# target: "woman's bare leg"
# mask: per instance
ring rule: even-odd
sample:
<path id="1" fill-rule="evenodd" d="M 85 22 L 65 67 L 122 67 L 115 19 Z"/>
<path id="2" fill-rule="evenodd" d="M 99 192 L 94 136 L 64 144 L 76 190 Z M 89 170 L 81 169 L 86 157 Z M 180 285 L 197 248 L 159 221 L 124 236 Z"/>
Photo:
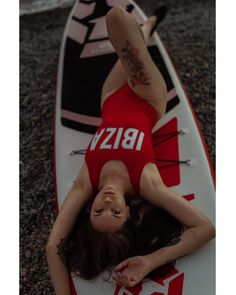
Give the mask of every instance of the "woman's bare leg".
<path id="1" fill-rule="evenodd" d="M 120 59 L 118 58 L 117 62 L 115 63 L 104 82 L 102 89 L 101 100 L 103 104 L 104 101 L 107 97 L 127 83 L 127 76 L 123 66 L 121 63 Z M 139 25 L 139 29 L 145 42 L 146 45 L 147 43 L 149 38 L 150 32 L 156 20 L 156 16 L 152 16 L 148 18 L 148 19 L 142 26 L 141 28 Z"/>
<path id="2" fill-rule="evenodd" d="M 145 99 L 156 108 L 157 112 L 161 115 L 165 113 L 166 99 L 166 87 L 164 79 L 153 61 L 147 49 L 146 43 L 156 18 L 155 16 L 150 17 L 148 22 L 141 27 L 137 23 L 134 17 L 126 11 L 120 7 L 113 7 L 107 14 L 106 20 L 107 24 L 107 29 L 110 40 L 118 55 L 119 59 L 115 65 L 111 72 L 116 73 L 122 73 L 120 83 L 120 87 L 126 83 L 141 97 Z M 109 81 L 109 78 L 104 84 L 103 90 L 104 90 Z M 111 75 L 114 79 L 114 84 L 116 80 L 115 75 Z"/>
<path id="3" fill-rule="evenodd" d="M 106 99 L 107 97 L 120 88 L 124 85 L 128 83 L 127 80 L 127 75 L 123 66 L 121 63 L 120 59 L 118 58 L 117 62 L 115 64 L 108 75 L 104 83 L 102 89 L 101 100 L 102 104 Z M 138 28 L 146 46 L 150 37 L 150 33 L 153 27 L 153 26 L 156 22 L 157 17 L 155 16 L 150 16 L 145 23 L 143 23 L 141 27 L 140 27 L 137 22 Z"/>

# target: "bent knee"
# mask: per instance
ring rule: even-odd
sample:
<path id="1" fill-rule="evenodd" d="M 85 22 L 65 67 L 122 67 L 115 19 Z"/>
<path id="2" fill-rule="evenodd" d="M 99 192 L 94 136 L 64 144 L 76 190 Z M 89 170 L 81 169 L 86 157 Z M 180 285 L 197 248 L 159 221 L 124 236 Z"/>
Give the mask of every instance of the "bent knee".
<path id="1" fill-rule="evenodd" d="M 127 15 L 128 12 L 126 10 L 119 6 L 114 6 L 114 7 L 110 9 L 106 15 L 106 22 L 108 23 L 113 22 L 113 21 L 117 23 L 118 22 L 122 19 L 123 19 L 125 15 Z"/>

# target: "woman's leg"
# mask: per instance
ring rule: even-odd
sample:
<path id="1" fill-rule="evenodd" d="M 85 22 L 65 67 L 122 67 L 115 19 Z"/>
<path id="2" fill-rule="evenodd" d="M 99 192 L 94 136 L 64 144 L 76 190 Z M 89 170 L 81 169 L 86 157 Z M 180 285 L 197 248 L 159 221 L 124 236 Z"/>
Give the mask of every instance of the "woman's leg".
<path id="1" fill-rule="evenodd" d="M 108 96 L 109 96 L 114 92 L 116 91 L 124 85 L 127 84 L 127 79 L 125 71 L 119 59 L 118 59 L 116 63 L 114 65 L 106 78 L 105 82 L 103 84 L 101 94 L 101 107 Z"/>
<path id="2" fill-rule="evenodd" d="M 123 66 L 120 61 L 119 57 L 117 61 L 114 65 L 106 78 L 106 79 L 103 84 L 101 96 L 101 106 L 107 97 L 127 83 L 127 75 Z M 150 32 L 154 24 L 154 22 L 156 18 L 152 16 L 140 27 L 138 24 L 139 28 L 139 29 L 145 42 L 146 45 L 149 38 L 149 36 Z"/>
<path id="3" fill-rule="evenodd" d="M 106 20 L 108 33 L 110 40 L 118 55 L 119 59 L 115 65 L 111 72 L 120 73 L 122 78 L 120 81 L 120 88 L 123 84 L 128 83 L 135 93 L 146 100 L 155 107 L 159 115 L 164 115 L 166 104 L 166 87 L 164 79 L 153 61 L 147 49 L 146 43 L 156 18 L 155 16 L 150 17 L 148 22 L 144 24 L 141 28 L 137 23 L 134 17 L 126 11 L 120 7 L 113 7 L 107 14 Z M 108 79 L 104 84 L 103 90 L 109 81 Z M 113 75 L 114 83 L 116 82 L 115 75 Z"/>
<path id="4" fill-rule="evenodd" d="M 121 63 L 120 59 L 118 58 L 117 62 L 115 64 L 108 75 L 104 83 L 102 89 L 101 100 L 102 104 L 106 99 L 107 97 L 120 88 L 124 85 L 128 83 L 127 79 L 127 75 L 123 66 Z M 149 39 L 151 31 L 156 22 L 157 17 L 155 16 L 150 16 L 145 23 L 143 23 L 141 27 L 137 24 L 139 31 L 146 45 Z M 137 23 L 136 20 L 134 21 Z"/>

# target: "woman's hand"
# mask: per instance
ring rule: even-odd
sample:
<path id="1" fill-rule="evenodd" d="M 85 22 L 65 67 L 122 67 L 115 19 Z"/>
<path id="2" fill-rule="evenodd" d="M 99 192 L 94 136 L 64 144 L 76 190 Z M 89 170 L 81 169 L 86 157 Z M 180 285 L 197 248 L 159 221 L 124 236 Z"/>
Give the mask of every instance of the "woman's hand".
<path id="1" fill-rule="evenodd" d="M 113 279 L 117 281 L 118 284 L 124 287 L 132 287 L 140 282 L 148 273 L 152 271 L 150 262 L 149 261 L 145 256 L 136 256 L 129 258 L 122 262 L 117 266 L 116 266 L 114 270 L 118 273 L 117 274 L 113 276 Z"/>

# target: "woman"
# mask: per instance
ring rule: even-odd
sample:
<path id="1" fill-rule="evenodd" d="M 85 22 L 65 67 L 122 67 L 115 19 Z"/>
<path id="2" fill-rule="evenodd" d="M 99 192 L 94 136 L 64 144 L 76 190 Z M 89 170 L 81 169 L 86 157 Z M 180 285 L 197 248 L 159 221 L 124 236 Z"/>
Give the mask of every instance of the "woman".
<path id="1" fill-rule="evenodd" d="M 130 209 L 126 202 L 140 195 L 145 201 L 166 211 L 186 227 L 179 239 L 170 245 L 165 246 L 150 253 L 121 259 L 115 269 L 118 273 L 113 277 L 121 286 L 133 286 L 139 282 L 149 273 L 159 267 L 180 257 L 195 251 L 215 236 L 215 229 L 211 222 L 196 208 L 164 185 L 155 163 L 151 139 L 151 130 L 155 123 L 164 115 L 166 107 L 166 86 L 163 78 L 148 52 L 146 44 L 149 37 L 164 14 L 162 10 L 158 10 L 140 27 L 132 16 L 126 11 L 119 7 L 114 7 L 107 13 L 106 20 L 108 34 L 111 42 L 119 58 L 109 74 L 103 86 L 101 96 L 101 104 L 103 121 L 87 150 L 84 163 L 75 183 L 69 192 L 60 210 L 50 235 L 46 248 L 50 274 L 57 294 L 70 294 L 67 269 L 58 255 L 58 246 L 62 240 L 68 237 L 83 207 L 90 203 L 90 223 L 95 233 L 119 233 L 125 230 L 130 219 Z M 122 119 L 119 115 L 122 110 Z"/>

